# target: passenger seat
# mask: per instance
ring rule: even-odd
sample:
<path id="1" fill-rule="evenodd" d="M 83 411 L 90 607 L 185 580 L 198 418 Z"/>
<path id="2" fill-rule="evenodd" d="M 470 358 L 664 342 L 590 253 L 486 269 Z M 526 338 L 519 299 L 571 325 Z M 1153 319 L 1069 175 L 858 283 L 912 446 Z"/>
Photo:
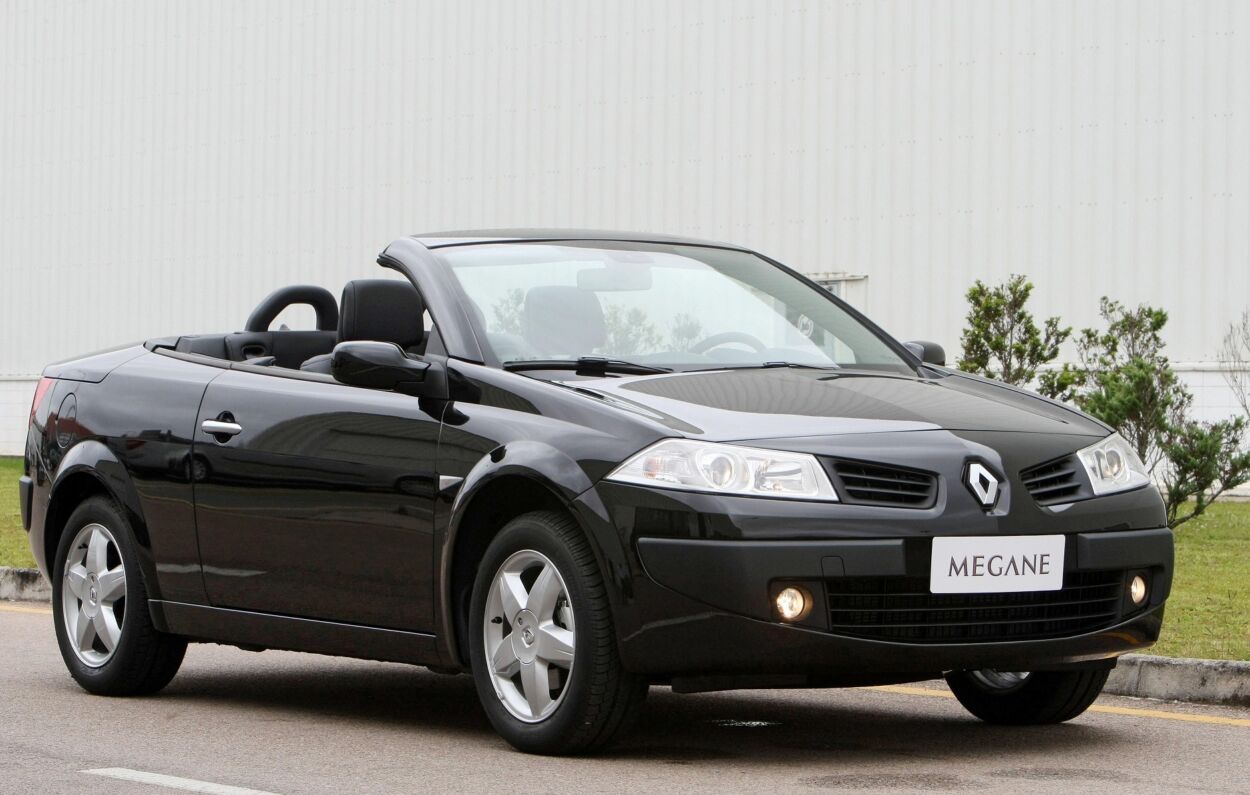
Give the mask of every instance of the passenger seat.
<path id="1" fill-rule="evenodd" d="M 523 327 L 524 341 L 541 356 L 554 357 L 586 354 L 604 345 L 608 337 L 605 316 L 598 297 L 595 293 L 572 286 L 537 286 L 528 290 L 524 300 L 523 313 Z"/>
<path id="2" fill-rule="evenodd" d="M 337 341 L 377 341 L 394 343 L 410 353 L 423 353 L 426 340 L 424 325 L 425 302 L 410 282 L 388 279 L 363 279 L 348 282 L 342 293 Z M 324 354 L 307 359 L 299 368 L 303 371 L 330 374 L 332 354 Z"/>

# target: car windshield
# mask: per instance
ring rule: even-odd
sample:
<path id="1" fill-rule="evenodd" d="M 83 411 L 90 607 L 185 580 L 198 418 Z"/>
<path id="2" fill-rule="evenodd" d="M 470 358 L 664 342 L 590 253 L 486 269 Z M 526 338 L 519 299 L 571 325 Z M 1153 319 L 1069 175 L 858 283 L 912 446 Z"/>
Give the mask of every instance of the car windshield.
<path id="1" fill-rule="evenodd" d="M 749 252 L 698 246 L 594 241 L 472 244 L 442 248 L 434 251 L 454 272 L 495 356 L 503 363 L 596 357 L 681 370 L 774 364 L 911 373 L 915 372 L 887 343 L 819 290 Z"/>

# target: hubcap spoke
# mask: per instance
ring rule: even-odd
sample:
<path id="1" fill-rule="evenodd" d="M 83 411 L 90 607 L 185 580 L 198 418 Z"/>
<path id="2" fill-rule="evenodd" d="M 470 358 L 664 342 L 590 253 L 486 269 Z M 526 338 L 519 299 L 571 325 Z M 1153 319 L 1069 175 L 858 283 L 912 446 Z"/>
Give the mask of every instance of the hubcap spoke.
<path id="1" fill-rule="evenodd" d="M 75 624 L 72 628 L 75 646 L 80 652 L 87 652 L 92 650 L 96 634 L 96 630 L 93 622 L 85 607 L 74 611 L 75 619 Z"/>
<path id="2" fill-rule="evenodd" d="M 107 559 L 108 538 L 98 529 L 94 529 L 90 538 L 86 558 L 86 567 L 88 571 L 99 576 L 108 570 Z"/>
<path id="3" fill-rule="evenodd" d="M 120 629 L 116 621 L 116 617 L 111 609 L 105 608 L 97 612 L 93 622 L 96 633 L 107 652 L 111 652 L 115 649 L 120 636 Z"/>
<path id="4" fill-rule="evenodd" d="M 546 565 L 536 579 L 530 590 L 525 607 L 541 620 L 550 620 L 554 612 L 554 608 L 562 590 L 562 586 L 554 566 Z"/>
<path id="5" fill-rule="evenodd" d="M 517 615 L 525 606 L 528 599 L 528 595 L 519 573 L 504 573 L 499 580 L 500 592 L 505 618 L 509 624 L 515 622 Z"/>
<path id="6" fill-rule="evenodd" d="M 77 599 L 82 600 L 89 598 L 89 587 L 87 584 L 89 573 L 83 565 L 79 564 L 75 564 L 66 569 L 65 578 L 73 594 Z"/>
<path id="7" fill-rule="evenodd" d="M 539 717 L 552 702 L 550 694 L 550 683 L 547 663 L 536 659 L 531 663 L 521 664 L 521 673 L 524 696 L 530 708 L 532 717 Z"/>
<path id="8" fill-rule="evenodd" d="M 564 668 L 569 668 L 574 658 L 574 633 L 554 624 L 549 624 L 539 628 L 537 644 L 537 657 L 548 662 Z"/>
<path id="9" fill-rule="evenodd" d="M 110 605 L 119 599 L 125 596 L 126 584 L 125 572 L 123 566 L 119 566 L 100 575 L 97 582 L 98 599 L 103 603 Z"/>
<path id="10" fill-rule="evenodd" d="M 519 663 L 510 638 L 503 638 L 496 648 L 492 658 L 492 669 L 498 674 L 510 677 L 516 672 L 516 667 Z"/>

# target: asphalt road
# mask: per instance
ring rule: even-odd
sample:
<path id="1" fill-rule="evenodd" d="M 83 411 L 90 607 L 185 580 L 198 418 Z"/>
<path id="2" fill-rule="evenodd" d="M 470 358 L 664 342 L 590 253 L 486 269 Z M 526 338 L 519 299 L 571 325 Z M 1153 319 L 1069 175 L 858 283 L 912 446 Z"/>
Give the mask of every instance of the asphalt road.
<path id="1" fill-rule="evenodd" d="M 178 678 L 157 698 L 107 699 L 87 695 L 70 680 L 57 651 L 47 607 L 0 603 L 0 793 L 173 793 L 179 790 L 132 780 L 153 774 L 186 779 L 182 786 L 226 794 L 231 786 L 276 793 L 408 792 L 759 791 L 983 791 L 1250 792 L 1250 710 L 1202 708 L 1104 696 L 1091 712 L 1062 727 L 992 728 L 972 720 L 943 688 L 909 687 L 832 691 L 741 692 L 682 696 L 654 687 L 639 729 L 608 752 L 592 759 L 535 758 L 514 752 L 493 734 L 481 712 L 468 676 L 445 677 L 414 667 L 278 652 L 251 653 L 219 646 L 192 646 Z"/>

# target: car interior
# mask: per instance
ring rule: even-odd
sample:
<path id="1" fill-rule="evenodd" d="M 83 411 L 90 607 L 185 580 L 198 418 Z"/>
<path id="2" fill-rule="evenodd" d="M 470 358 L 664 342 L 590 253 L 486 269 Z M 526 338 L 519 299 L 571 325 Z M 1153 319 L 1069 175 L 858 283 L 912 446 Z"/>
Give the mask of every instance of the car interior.
<path id="1" fill-rule="evenodd" d="M 390 279 L 362 279 L 347 282 L 338 304 L 329 291 L 320 286 L 300 285 L 284 287 L 267 296 L 250 315 L 243 331 L 225 334 L 183 335 L 172 346 L 174 350 L 258 366 L 275 367 L 329 375 L 331 354 L 337 343 L 347 341 L 377 341 L 394 343 L 409 353 L 424 354 L 429 338 L 426 308 L 416 288 L 408 282 Z M 271 325 L 283 310 L 298 304 L 311 305 L 316 316 L 316 330 L 270 329 Z"/>
<path id="2" fill-rule="evenodd" d="M 295 285 L 278 289 L 265 298 L 250 315 L 243 331 L 224 334 L 201 334 L 151 341 L 150 345 L 249 365 L 330 375 L 333 348 L 342 341 L 392 342 L 408 353 L 442 352 L 437 333 L 421 295 L 409 281 L 382 278 L 352 280 L 345 285 L 339 302 L 323 286 Z M 524 291 L 513 333 L 490 330 L 481 308 L 469 297 L 466 305 L 497 359 L 501 362 L 568 358 L 590 349 L 598 349 L 610 340 L 607 318 L 597 290 L 580 285 L 535 285 Z M 763 351 L 780 360 L 802 358 L 804 351 L 765 347 L 762 341 L 742 332 L 724 332 L 707 337 L 683 352 L 665 351 L 631 356 L 638 361 L 679 359 L 714 363 L 757 360 Z M 315 330 L 271 329 L 281 312 L 294 305 L 311 305 L 316 317 Z M 719 346 L 741 344 L 747 351 Z"/>
<path id="3" fill-rule="evenodd" d="M 297 285 L 280 288 L 265 298 L 250 315 L 243 331 L 225 334 L 184 335 L 167 345 L 177 351 L 252 365 L 328 374 L 334 345 L 347 341 L 377 341 L 394 343 L 410 354 L 424 354 L 431 339 L 432 324 L 420 294 L 409 282 L 391 279 L 359 279 L 346 283 L 339 303 L 323 286 Z M 608 338 L 604 312 L 595 293 L 568 286 L 542 286 L 527 290 L 522 313 L 523 334 L 487 333 L 488 343 L 502 361 L 565 355 L 574 347 L 601 345 Z M 270 329 L 274 321 L 288 307 L 303 304 L 313 307 L 316 317 L 316 330 Z M 486 327 L 481 309 L 470 300 L 469 307 L 481 328 Z"/>

